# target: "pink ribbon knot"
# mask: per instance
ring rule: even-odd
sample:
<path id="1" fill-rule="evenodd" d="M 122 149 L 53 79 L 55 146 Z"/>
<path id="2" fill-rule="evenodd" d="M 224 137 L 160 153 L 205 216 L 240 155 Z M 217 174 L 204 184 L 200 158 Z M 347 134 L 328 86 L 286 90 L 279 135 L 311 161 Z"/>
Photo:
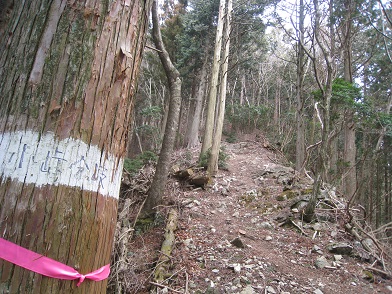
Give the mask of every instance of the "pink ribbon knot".
<path id="1" fill-rule="evenodd" d="M 86 279 L 97 281 L 105 280 L 109 275 L 110 271 L 110 263 L 92 272 L 85 275 L 81 274 L 73 268 L 54 260 L 34 252 L 1 238 L 0 239 L 0 258 L 1 258 L 12 263 L 29 270 L 45 276 L 65 280 L 72 280 L 79 279 L 77 286 L 79 287 L 82 282 Z"/>

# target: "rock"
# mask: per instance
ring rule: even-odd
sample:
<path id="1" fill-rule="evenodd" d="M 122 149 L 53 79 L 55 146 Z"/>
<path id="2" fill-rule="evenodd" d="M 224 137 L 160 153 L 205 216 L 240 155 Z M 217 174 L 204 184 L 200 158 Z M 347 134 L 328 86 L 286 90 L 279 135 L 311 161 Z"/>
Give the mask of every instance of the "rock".
<path id="1" fill-rule="evenodd" d="M 250 285 L 247 286 L 247 287 L 240 292 L 240 294 L 253 294 L 257 292 L 254 292 L 253 287 Z"/>
<path id="2" fill-rule="evenodd" d="M 241 269 L 241 265 L 239 264 L 234 264 L 233 267 L 234 272 L 236 273 L 240 273 Z"/>
<path id="3" fill-rule="evenodd" d="M 322 255 L 323 253 L 320 247 L 316 245 L 314 245 L 312 249 L 312 252 L 314 252 Z"/>
<path id="4" fill-rule="evenodd" d="M 245 246 L 241 239 L 238 237 L 236 238 L 230 242 L 232 245 L 238 248 L 245 248 Z"/>
<path id="5" fill-rule="evenodd" d="M 318 258 L 317 259 L 315 262 L 316 269 L 317 268 L 321 269 L 327 266 L 331 266 L 330 265 L 325 256 L 322 256 Z"/>
<path id="6" fill-rule="evenodd" d="M 246 231 L 240 229 L 239 232 L 239 234 L 244 235 L 246 235 Z"/>
<path id="7" fill-rule="evenodd" d="M 388 285 L 387 287 L 386 285 L 386 289 L 390 292 L 392 292 L 392 286 Z"/>
<path id="8" fill-rule="evenodd" d="M 332 243 L 327 246 L 328 251 L 335 254 L 345 255 L 349 255 L 351 254 L 353 250 L 353 246 L 347 243 Z"/>
<path id="9" fill-rule="evenodd" d="M 315 289 L 313 293 L 316 294 L 323 294 L 323 293 L 320 289 L 316 289 L 316 291 Z"/>
<path id="10" fill-rule="evenodd" d="M 266 288 L 266 292 L 269 293 L 276 294 L 277 293 L 275 289 L 271 286 L 267 286 Z"/>
<path id="11" fill-rule="evenodd" d="M 262 223 L 258 224 L 259 227 L 267 229 L 271 229 L 274 227 L 268 222 L 260 222 Z"/>
<path id="12" fill-rule="evenodd" d="M 322 231 L 323 228 L 321 224 L 320 223 L 316 223 L 312 225 L 313 230 L 316 231 Z"/>
<path id="13" fill-rule="evenodd" d="M 342 255 L 334 255 L 334 260 L 337 261 L 341 261 L 343 257 Z"/>
<path id="14" fill-rule="evenodd" d="M 271 241 L 273 239 L 271 235 L 270 237 L 269 235 L 265 237 L 266 242 L 267 241 Z"/>

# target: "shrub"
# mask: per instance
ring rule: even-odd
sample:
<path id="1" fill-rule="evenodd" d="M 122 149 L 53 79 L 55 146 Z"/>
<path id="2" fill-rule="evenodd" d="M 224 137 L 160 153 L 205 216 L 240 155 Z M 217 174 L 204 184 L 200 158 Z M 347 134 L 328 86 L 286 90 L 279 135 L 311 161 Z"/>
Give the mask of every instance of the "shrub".
<path id="1" fill-rule="evenodd" d="M 158 157 L 154 152 L 148 151 L 146 151 L 138 155 L 133 159 L 127 158 L 125 158 L 124 163 L 124 170 L 132 175 L 136 174 L 144 165 L 153 162 L 155 163 L 157 161 Z"/>
<path id="2" fill-rule="evenodd" d="M 221 147 L 218 157 L 218 168 L 221 169 L 227 169 L 227 161 L 229 157 L 229 155 L 225 152 L 225 148 L 223 147 Z M 201 155 L 199 162 L 199 166 L 206 168 L 208 167 L 208 163 L 211 153 L 211 149 L 208 149 L 205 153 Z"/>

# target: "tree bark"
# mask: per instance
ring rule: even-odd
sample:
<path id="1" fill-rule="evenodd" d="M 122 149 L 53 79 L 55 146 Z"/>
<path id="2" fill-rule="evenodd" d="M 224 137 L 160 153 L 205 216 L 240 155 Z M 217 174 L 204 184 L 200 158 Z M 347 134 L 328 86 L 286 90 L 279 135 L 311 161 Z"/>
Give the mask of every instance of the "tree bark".
<path id="1" fill-rule="evenodd" d="M 299 28 L 298 32 L 299 36 L 298 44 L 297 69 L 296 94 L 297 106 L 296 118 L 297 122 L 296 154 L 296 170 L 302 174 L 304 170 L 305 152 L 305 130 L 304 111 L 305 113 L 304 104 L 303 90 L 304 70 L 304 62 L 305 54 L 303 46 L 304 46 L 304 21 L 305 17 L 304 12 L 304 5 L 303 0 L 300 0 L 299 9 Z"/>
<path id="2" fill-rule="evenodd" d="M 207 74 L 207 57 L 206 57 L 201 70 L 200 77 L 200 81 L 198 91 L 196 95 L 195 108 L 193 115 L 191 124 L 188 133 L 187 144 L 187 148 L 191 148 L 197 146 L 199 143 L 199 130 L 203 105 L 204 98 L 206 86 L 207 80 L 206 82 Z"/>
<path id="3" fill-rule="evenodd" d="M 0 23 L 0 212 L 0 229 L 2 238 L 77 269 L 82 275 L 91 272 L 109 263 L 116 223 L 118 197 L 129 126 L 138 71 L 145 41 L 150 1 L 133 0 L 113 2 L 103 1 L 84 1 L 38 0 L 34 1 L 13 1 L 9 18 Z M 106 293 L 107 281 L 96 282 L 86 281 L 77 288 L 75 282 L 44 277 L 0 259 L 0 293 Z"/>
<path id="4" fill-rule="evenodd" d="M 177 128 L 178 124 L 181 100 L 181 81 L 179 72 L 174 66 L 171 61 L 169 55 L 164 46 L 159 27 L 157 8 L 157 1 L 153 1 L 152 10 L 153 32 L 153 37 L 156 48 L 159 50 L 158 53 L 166 74 L 169 84 L 170 100 L 167 121 L 161 149 L 154 176 L 143 210 L 143 216 L 154 215 L 156 211 L 156 207 L 162 203 L 163 192 L 166 184 L 169 171 L 171 155 L 174 147 Z"/>
<path id="5" fill-rule="evenodd" d="M 314 41 L 322 51 L 323 57 L 325 64 L 326 71 L 325 84 L 321 83 L 317 65 L 314 58 L 313 61 L 313 65 L 316 79 L 319 87 L 322 93 L 322 116 L 318 117 L 322 126 L 322 132 L 321 141 L 318 148 L 317 161 L 314 168 L 315 170 L 315 178 L 311 198 L 304 210 L 304 220 L 308 222 L 313 219 L 316 203 L 320 188 L 323 182 L 329 183 L 329 177 L 328 173 L 330 168 L 329 140 L 330 132 L 330 113 L 332 93 L 332 84 L 336 74 L 335 54 L 334 25 L 331 18 L 328 26 L 329 30 L 328 41 L 328 46 L 326 46 L 320 31 L 320 5 L 318 0 L 313 0 L 313 3 L 315 11 L 315 16 Z M 329 3 L 329 15 L 332 16 L 332 0 Z"/>
<path id="6" fill-rule="evenodd" d="M 216 124 L 216 128 L 212 144 L 211 152 L 208 165 L 208 175 L 211 176 L 216 174 L 218 170 L 218 160 L 220 149 L 224 118 L 225 110 L 226 93 L 227 85 L 228 62 L 229 60 L 230 38 L 231 24 L 232 2 L 231 0 L 228 0 L 227 6 L 226 17 L 226 26 L 224 39 L 225 41 L 222 69 L 221 67 L 222 74 L 220 92 L 219 110 Z M 222 2 L 227 0 L 221 0 Z"/>
<path id="7" fill-rule="evenodd" d="M 355 140 L 356 136 L 354 116 L 354 110 L 348 108 L 345 116 L 344 127 L 344 146 L 343 161 L 348 167 L 344 169 L 343 178 L 343 191 L 346 198 L 349 199 L 353 196 L 357 189 L 356 157 L 356 147 Z M 345 81 L 353 83 L 352 64 L 352 14 L 355 9 L 353 6 L 355 1 L 346 0 L 344 4 L 346 11 L 346 18 L 344 22 L 344 28 L 343 37 L 344 45 L 343 49 L 344 65 L 344 77 Z"/>
<path id="8" fill-rule="evenodd" d="M 200 156 L 200 158 L 211 148 L 212 144 L 213 135 L 214 129 L 216 101 L 217 99 L 218 81 L 220 64 L 221 56 L 221 52 L 223 32 L 223 27 L 225 15 L 224 16 L 225 5 L 226 5 L 225 1 L 221 0 L 220 3 L 217 29 L 215 43 L 214 56 L 212 70 L 208 103 L 207 110 L 203 140 Z"/>

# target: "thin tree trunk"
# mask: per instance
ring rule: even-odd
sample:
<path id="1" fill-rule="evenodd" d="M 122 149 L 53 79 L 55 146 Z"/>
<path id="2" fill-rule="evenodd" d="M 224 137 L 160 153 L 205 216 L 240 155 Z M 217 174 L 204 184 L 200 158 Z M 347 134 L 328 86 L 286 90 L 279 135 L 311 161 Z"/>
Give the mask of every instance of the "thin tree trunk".
<path id="1" fill-rule="evenodd" d="M 347 166 L 344 171 L 343 184 L 343 192 L 347 199 L 350 199 L 356 191 L 357 187 L 356 158 L 356 147 L 355 140 L 356 136 L 354 116 L 354 110 L 348 109 L 345 116 L 344 127 L 344 147 L 343 160 Z M 353 82 L 352 67 L 352 29 L 351 31 L 352 23 L 352 13 L 354 10 L 354 2 L 350 0 L 346 0 L 344 4 L 346 11 L 346 20 L 345 20 L 343 37 L 344 43 L 343 53 L 344 57 L 344 80 L 351 83 Z"/>
<path id="2" fill-rule="evenodd" d="M 218 21 L 215 44 L 214 56 L 212 70 L 212 74 L 211 78 L 209 95 L 206 118 L 205 123 L 205 128 L 200 156 L 200 158 L 211 148 L 212 144 L 214 128 L 215 111 L 217 98 L 219 72 L 221 56 L 222 39 L 223 33 L 223 27 L 225 15 L 224 14 L 226 2 L 222 0 L 220 1 Z"/>
<path id="3" fill-rule="evenodd" d="M 181 100 L 181 81 L 179 72 L 174 66 L 171 61 L 169 55 L 164 46 L 161 35 L 159 26 L 157 8 L 157 1 L 153 1 L 152 10 L 153 32 L 153 37 L 156 48 L 159 50 L 159 56 L 165 71 L 169 83 L 170 101 L 167 121 L 160 154 L 157 164 L 155 173 L 143 210 L 143 215 L 145 216 L 154 214 L 156 211 L 156 207 L 161 204 L 164 190 L 166 184 L 169 171 L 171 155 L 173 151 L 178 123 Z"/>
<path id="4" fill-rule="evenodd" d="M 329 182 L 329 177 L 328 173 L 330 166 L 330 156 L 328 153 L 329 148 L 330 122 L 330 112 L 332 93 L 332 83 L 335 76 L 335 61 L 334 56 L 335 52 L 334 43 L 334 27 L 332 22 L 329 23 L 329 48 L 326 47 L 320 35 L 320 13 L 318 0 L 313 0 L 315 11 L 315 30 L 314 34 L 315 42 L 320 48 L 323 53 L 323 56 L 326 68 L 326 80 L 324 85 L 321 84 L 319 77 L 317 65 L 314 61 L 313 63 L 315 75 L 320 89 L 322 91 L 323 107 L 322 117 L 319 118 L 322 125 L 322 133 L 321 142 L 319 146 L 317 162 L 315 166 L 315 172 L 316 178 L 313 185 L 313 190 L 311 198 L 308 204 L 304 210 L 304 220 L 309 222 L 313 219 L 316 202 L 322 182 Z M 329 2 L 329 14 L 332 15 L 332 2 Z"/>
<path id="5" fill-rule="evenodd" d="M 211 155 L 209 159 L 208 170 L 208 175 L 215 175 L 218 170 L 218 160 L 221 142 L 225 110 L 226 93 L 227 85 L 227 78 L 229 55 L 230 41 L 231 21 L 232 5 L 232 1 L 228 0 L 227 7 L 226 18 L 225 43 L 223 58 L 222 71 L 222 75 L 220 91 L 220 99 L 218 116 L 217 120 L 216 129 L 213 140 L 211 151 Z M 226 1 L 222 0 L 220 1 Z"/>
<path id="6" fill-rule="evenodd" d="M 299 9 L 299 29 L 298 33 L 299 35 L 298 46 L 297 69 L 297 82 L 296 89 L 297 111 L 296 115 L 297 125 L 296 152 L 296 170 L 302 174 L 304 170 L 305 152 L 305 133 L 304 108 L 303 85 L 304 75 L 304 60 L 305 54 L 303 46 L 304 46 L 304 5 L 303 0 L 300 0 Z"/>
<path id="7" fill-rule="evenodd" d="M 207 57 L 203 64 L 200 75 L 200 81 L 198 91 L 196 97 L 194 114 L 193 115 L 190 129 L 188 133 L 187 144 L 187 148 L 191 148 L 197 146 L 199 143 L 199 132 L 201 117 L 202 110 L 204 98 L 206 88 L 207 68 Z"/>
<path id="8" fill-rule="evenodd" d="M 116 224 L 118 197 L 129 126 L 132 120 L 132 108 L 137 76 L 145 41 L 150 2 L 137 0 L 121 2 L 95 1 L 79 1 L 72 4 L 68 1 L 54 0 L 38 0 L 34 1 L 12 1 L 10 18 L 0 24 L 0 221 L 0 237 L 74 268 L 84 275 L 109 263 Z M 0 293 L 106 293 L 107 280 L 99 282 L 86 281 L 77 288 L 75 282 L 44 277 L 0 259 Z"/>

